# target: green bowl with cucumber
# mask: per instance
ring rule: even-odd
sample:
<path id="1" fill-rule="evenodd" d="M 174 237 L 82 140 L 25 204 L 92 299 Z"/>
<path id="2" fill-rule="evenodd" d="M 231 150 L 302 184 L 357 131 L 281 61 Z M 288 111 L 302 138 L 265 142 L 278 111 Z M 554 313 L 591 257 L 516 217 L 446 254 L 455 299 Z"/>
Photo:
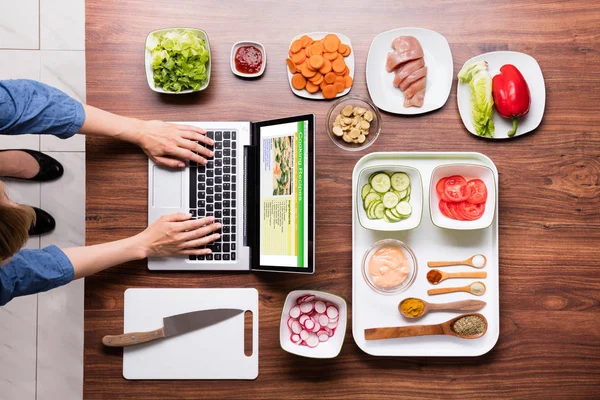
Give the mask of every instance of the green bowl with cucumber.
<path id="1" fill-rule="evenodd" d="M 357 208 L 360 225 L 366 229 L 382 231 L 397 231 L 414 229 L 420 225 L 423 206 L 423 192 L 421 175 L 419 171 L 412 167 L 400 165 L 382 165 L 368 167 L 360 171 L 358 181 Z"/>

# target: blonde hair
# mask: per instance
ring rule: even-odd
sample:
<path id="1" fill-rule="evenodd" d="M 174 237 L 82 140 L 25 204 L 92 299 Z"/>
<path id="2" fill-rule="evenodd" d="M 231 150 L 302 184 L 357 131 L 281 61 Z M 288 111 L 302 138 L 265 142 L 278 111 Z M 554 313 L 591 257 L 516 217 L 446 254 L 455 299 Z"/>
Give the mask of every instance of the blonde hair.
<path id="1" fill-rule="evenodd" d="M 8 201 L 4 188 L 4 184 L 0 181 L 0 261 L 10 258 L 24 246 L 28 239 L 28 232 L 30 228 L 35 221 L 35 213 L 32 208 L 24 205 L 16 205 Z"/>

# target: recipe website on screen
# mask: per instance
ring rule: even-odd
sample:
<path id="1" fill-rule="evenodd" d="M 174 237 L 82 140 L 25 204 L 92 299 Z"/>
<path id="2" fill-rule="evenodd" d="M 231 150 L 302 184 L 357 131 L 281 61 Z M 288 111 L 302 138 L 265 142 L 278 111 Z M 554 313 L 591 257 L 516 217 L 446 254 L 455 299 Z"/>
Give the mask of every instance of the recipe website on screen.
<path id="1" fill-rule="evenodd" d="M 307 267 L 308 259 L 308 143 L 307 136 L 308 120 L 277 125 L 260 127 L 260 152 L 261 156 L 260 171 L 260 235 L 260 264 L 264 266 Z"/>

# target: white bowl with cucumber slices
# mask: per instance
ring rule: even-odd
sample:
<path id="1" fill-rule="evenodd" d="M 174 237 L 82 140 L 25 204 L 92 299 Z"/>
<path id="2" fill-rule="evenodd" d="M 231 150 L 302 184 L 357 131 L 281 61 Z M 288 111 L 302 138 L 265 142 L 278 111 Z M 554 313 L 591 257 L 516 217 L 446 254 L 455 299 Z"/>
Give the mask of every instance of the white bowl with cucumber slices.
<path id="1" fill-rule="evenodd" d="M 422 218 L 423 198 L 423 192 L 421 175 L 417 169 L 407 166 L 398 165 L 396 166 L 386 165 L 367 167 L 360 172 L 358 180 L 358 187 L 357 206 L 360 224 L 366 229 L 382 231 L 396 231 L 413 229 L 419 226 Z"/>

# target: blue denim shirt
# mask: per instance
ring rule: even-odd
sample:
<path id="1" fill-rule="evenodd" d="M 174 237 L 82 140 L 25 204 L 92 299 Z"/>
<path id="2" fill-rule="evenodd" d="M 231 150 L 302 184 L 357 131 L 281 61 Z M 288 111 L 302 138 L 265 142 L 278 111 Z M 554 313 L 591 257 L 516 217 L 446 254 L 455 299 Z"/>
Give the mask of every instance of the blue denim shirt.
<path id="1" fill-rule="evenodd" d="M 41 134 L 49 134 L 65 139 L 75 135 L 84 123 L 85 115 L 83 105 L 59 90 L 38 82 L 29 80 L 0 80 L 0 135 Z M 15 297 L 46 291 L 69 283 L 74 277 L 73 265 L 63 252 L 55 246 L 50 246 L 40 250 L 21 250 L 4 265 L 0 265 L 0 306 L 4 305 Z"/>

